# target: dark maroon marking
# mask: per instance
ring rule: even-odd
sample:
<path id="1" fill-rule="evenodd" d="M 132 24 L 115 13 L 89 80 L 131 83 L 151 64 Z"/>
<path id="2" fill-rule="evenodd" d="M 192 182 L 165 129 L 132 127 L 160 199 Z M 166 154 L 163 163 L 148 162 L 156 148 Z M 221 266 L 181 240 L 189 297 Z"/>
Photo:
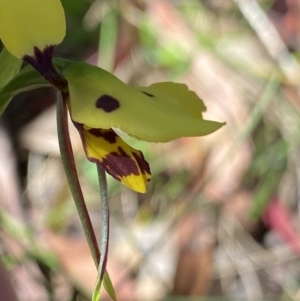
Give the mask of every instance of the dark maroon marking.
<path id="1" fill-rule="evenodd" d="M 54 87 L 62 91 L 66 90 L 67 85 L 68 85 L 66 80 L 59 72 L 55 67 L 52 61 L 54 45 L 49 45 L 51 46 L 47 46 L 42 50 L 36 47 L 34 47 L 34 55 L 32 56 L 26 55 L 22 58 L 33 66 L 46 80 L 48 82 Z"/>
<path id="2" fill-rule="evenodd" d="M 111 175 L 116 179 L 120 181 L 123 176 L 127 176 L 133 174 L 138 176 L 140 174 L 138 166 L 143 174 L 148 173 L 149 175 L 151 174 L 149 165 L 144 158 L 143 153 L 137 150 L 137 153 L 133 152 L 132 153 L 136 161 L 126 154 L 124 150 L 120 147 L 118 147 L 119 153 L 115 152 L 110 153 L 106 158 L 104 158 L 102 162 L 99 162 L 107 172 Z"/>
<path id="3" fill-rule="evenodd" d="M 120 147 L 119 146 L 118 151 L 121 153 L 113 152 L 109 154 L 103 159 L 102 164 L 103 168 L 116 179 L 120 181 L 122 177 L 127 176 L 132 174 L 137 175 L 139 175 L 139 171 L 136 163 L 131 157 L 126 154 L 124 150 Z"/>
<path id="4" fill-rule="evenodd" d="M 144 91 L 141 91 L 141 92 L 150 97 L 156 97 L 152 94 L 148 93 Z"/>
<path id="5" fill-rule="evenodd" d="M 88 132 L 89 132 L 93 135 L 97 137 L 101 137 L 111 144 L 112 144 L 116 143 L 118 135 L 112 130 L 108 130 L 94 129 L 89 129 Z"/>
<path id="6" fill-rule="evenodd" d="M 34 56 L 25 55 L 23 58 L 25 60 L 35 67 L 40 73 L 43 73 L 43 71 L 47 71 L 49 67 L 49 65 L 52 65 L 52 59 L 54 46 L 52 44 L 51 46 L 47 46 L 42 52 L 39 48 L 35 47 L 34 48 Z"/>
<path id="7" fill-rule="evenodd" d="M 120 105 L 119 101 L 111 96 L 105 94 L 103 95 L 97 99 L 96 104 L 95 104 L 97 108 L 102 109 L 106 112 L 109 113 L 113 111 L 114 111 L 120 107 Z"/>
<path id="8" fill-rule="evenodd" d="M 80 132 L 84 130 L 84 125 L 73 120 L 72 121 L 73 123 L 75 127 L 76 127 L 80 134 L 82 133 Z"/>
<path id="9" fill-rule="evenodd" d="M 143 153 L 140 151 L 136 151 L 138 152 L 132 152 L 133 155 L 137 163 L 140 168 L 140 169 L 143 174 L 147 174 L 146 173 L 150 175 L 151 174 L 150 167 L 148 163 L 144 158 Z M 150 179 L 147 180 L 150 181 Z"/>

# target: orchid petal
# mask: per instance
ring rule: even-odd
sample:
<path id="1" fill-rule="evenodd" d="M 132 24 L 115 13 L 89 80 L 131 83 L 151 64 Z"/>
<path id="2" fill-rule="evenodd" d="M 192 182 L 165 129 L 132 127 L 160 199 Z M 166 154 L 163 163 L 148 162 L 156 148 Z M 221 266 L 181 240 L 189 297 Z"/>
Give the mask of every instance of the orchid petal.
<path id="1" fill-rule="evenodd" d="M 58 0 L 0 0 L 0 37 L 7 50 L 17 57 L 21 58 L 26 55 L 33 56 L 35 47 L 42 50 L 47 46 L 58 44 L 62 41 L 65 35 L 66 28 L 64 11 L 60 1 Z"/>
<path id="2" fill-rule="evenodd" d="M 151 175 L 149 165 L 145 160 L 142 153 L 126 144 L 112 129 L 104 130 L 92 128 L 89 128 L 83 125 L 75 123 L 81 137 L 86 155 L 89 160 L 103 167 L 105 171 L 129 188 L 138 192 L 142 193 L 146 192 L 146 185 L 149 180 L 150 182 Z"/>
<path id="3" fill-rule="evenodd" d="M 110 73 L 102 69 L 83 62 L 71 62 L 68 67 L 64 71 L 64 75 L 68 82 L 70 97 L 70 112 L 73 120 L 92 128 L 97 128 L 108 129 L 112 127 L 117 128 L 132 136 L 142 140 L 153 142 L 165 142 L 186 136 L 201 136 L 210 134 L 222 127 L 225 124 L 213 121 L 203 120 L 202 113 L 205 109 L 203 102 L 196 94 L 188 89 L 186 85 L 167 82 L 155 84 L 148 87 L 131 87 L 127 85 Z"/>

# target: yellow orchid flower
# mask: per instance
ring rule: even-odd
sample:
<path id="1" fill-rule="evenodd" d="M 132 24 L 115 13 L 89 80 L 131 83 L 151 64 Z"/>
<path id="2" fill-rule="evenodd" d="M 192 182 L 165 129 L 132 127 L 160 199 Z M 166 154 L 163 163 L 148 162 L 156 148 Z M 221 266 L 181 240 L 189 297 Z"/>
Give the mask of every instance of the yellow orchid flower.
<path id="1" fill-rule="evenodd" d="M 71 117 L 79 131 L 87 158 L 91 161 L 101 165 L 107 172 L 127 186 L 138 192 L 145 192 L 147 183 L 150 179 L 150 169 L 142 154 L 125 143 L 111 128 L 118 128 L 128 134 L 139 139 L 152 142 L 167 142 L 185 136 L 200 136 L 207 135 L 219 129 L 225 123 L 203 120 L 202 114 L 206 109 L 201 99 L 193 92 L 188 89 L 186 85 L 169 82 L 157 83 L 147 87 L 132 87 L 127 85 L 110 73 L 102 69 L 83 62 L 73 62 L 62 72 L 68 82 L 69 96 L 69 106 Z"/>
<path id="2" fill-rule="evenodd" d="M 62 6 L 60 0 L 0 0 L 0 37 L 7 50 L 20 59 L 26 55 L 29 56 L 34 56 L 35 49 L 42 51 L 48 46 L 59 44 L 64 39 L 66 28 L 64 11 Z"/>
<path id="3" fill-rule="evenodd" d="M 201 136 L 209 134 L 219 129 L 224 123 L 204 120 L 201 115 L 206 109 L 201 99 L 185 85 L 168 82 L 154 84 L 148 87 L 130 87 L 108 72 L 97 67 L 81 62 L 70 62 L 67 68 L 60 74 L 52 62 L 53 45 L 60 43 L 65 35 L 65 16 L 60 0 L 0 0 L 0 37 L 6 48 L 14 55 L 25 60 L 35 67 L 50 84 L 62 92 L 68 102 L 72 119 L 80 134 L 86 155 L 89 160 L 100 165 L 115 178 L 132 189 L 139 192 L 145 192 L 147 183 L 151 178 L 150 169 L 141 152 L 129 146 L 111 128 L 117 128 L 130 135 L 139 139 L 152 142 L 165 142 L 186 136 Z"/>

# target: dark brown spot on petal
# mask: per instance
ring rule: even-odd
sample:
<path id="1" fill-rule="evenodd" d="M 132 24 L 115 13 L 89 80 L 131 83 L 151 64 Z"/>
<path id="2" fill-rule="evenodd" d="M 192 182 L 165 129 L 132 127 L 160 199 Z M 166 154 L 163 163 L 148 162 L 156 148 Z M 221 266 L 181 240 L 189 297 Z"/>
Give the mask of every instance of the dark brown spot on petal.
<path id="1" fill-rule="evenodd" d="M 119 101 L 111 96 L 105 94 L 98 98 L 95 104 L 98 109 L 102 109 L 106 112 L 109 113 L 114 111 L 120 107 L 120 105 Z"/>
<path id="2" fill-rule="evenodd" d="M 144 91 L 141 91 L 141 92 L 150 97 L 156 97 L 152 94 L 148 93 Z"/>
<path id="3" fill-rule="evenodd" d="M 97 137 L 101 137 L 111 144 L 112 144 L 116 143 L 118 135 L 112 130 L 111 130 L 94 129 L 94 128 L 92 129 L 89 129 L 88 132 Z"/>

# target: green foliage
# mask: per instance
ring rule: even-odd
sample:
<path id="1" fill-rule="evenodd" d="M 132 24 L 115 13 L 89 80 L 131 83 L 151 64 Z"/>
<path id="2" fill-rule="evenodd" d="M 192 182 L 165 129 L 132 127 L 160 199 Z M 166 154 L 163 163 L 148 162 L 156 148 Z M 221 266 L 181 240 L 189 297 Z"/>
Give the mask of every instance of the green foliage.
<path id="1" fill-rule="evenodd" d="M 7 51 L 5 47 L 1 50 L 0 57 L 0 67 L 1 65 L 0 74 L 0 116 L 7 105 L 14 95 L 11 93 L 15 89 L 12 89 L 8 88 L 9 91 L 4 91 L 3 93 L 3 88 L 7 86 L 7 85 L 19 72 L 23 61 L 17 58 Z M 19 84 L 20 84 L 24 81 L 22 80 L 21 80 Z"/>
<path id="2" fill-rule="evenodd" d="M 279 185 L 286 171 L 288 164 L 288 143 L 283 138 L 279 129 L 271 125 L 266 125 L 262 121 L 254 131 L 254 141 L 255 151 L 252 164 L 245 175 L 245 185 L 251 188 L 254 194 L 254 202 L 250 214 L 257 219 L 261 216 L 269 202 L 278 194 Z"/>
<path id="3" fill-rule="evenodd" d="M 186 71 L 190 65 L 191 61 L 191 54 L 182 46 L 180 42 L 176 41 L 163 41 L 162 38 L 159 38 L 159 28 L 145 16 L 138 29 L 141 44 L 141 48 L 146 59 L 147 58 L 150 64 L 158 67 L 162 67 L 166 68 L 176 75 L 179 75 Z"/>
<path id="4" fill-rule="evenodd" d="M 5 68 L 11 67 L 12 71 L 8 74 L 8 78 L 4 82 L 0 91 L 0 115 L 1 115 L 13 97 L 21 93 L 32 90 L 44 87 L 50 87 L 50 84 L 42 77 L 40 75 L 33 67 L 29 65 L 24 68 L 19 72 L 19 69 L 17 67 L 13 68 L 13 64 L 20 66 L 19 63 L 23 61 L 9 57 L 8 57 L 6 65 L 9 65 Z M 59 59 L 55 59 L 54 62 L 57 68 L 59 68 L 62 72 L 68 65 L 71 60 Z M 3 59 L 7 55 L 3 56 Z M 13 63 L 9 63 L 10 60 Z"/>
<path id="5" fill-rule="evenodd" d="M 12 79 L 18 74 L 21 68 L 22 62 L 23 61 L 19 59 L 14 56 L 9 52 L 7 51 L 5 47 L 1 50 L 0 57 L 0 67 L 1 65 L 0 74 L 0 90 Z"/>
<path id="6" fill-rule="evenodd" d="M 38 73 L 38 72 L 31 67 L 27 66 L 29 67 L 23 69 L 20 73 L 4 86 L 0 92 L 0 114 L 2 114 L 5 109 L 14 96 L 24 92 L 44 87 L 48 87 L 50 86 Z"/>

